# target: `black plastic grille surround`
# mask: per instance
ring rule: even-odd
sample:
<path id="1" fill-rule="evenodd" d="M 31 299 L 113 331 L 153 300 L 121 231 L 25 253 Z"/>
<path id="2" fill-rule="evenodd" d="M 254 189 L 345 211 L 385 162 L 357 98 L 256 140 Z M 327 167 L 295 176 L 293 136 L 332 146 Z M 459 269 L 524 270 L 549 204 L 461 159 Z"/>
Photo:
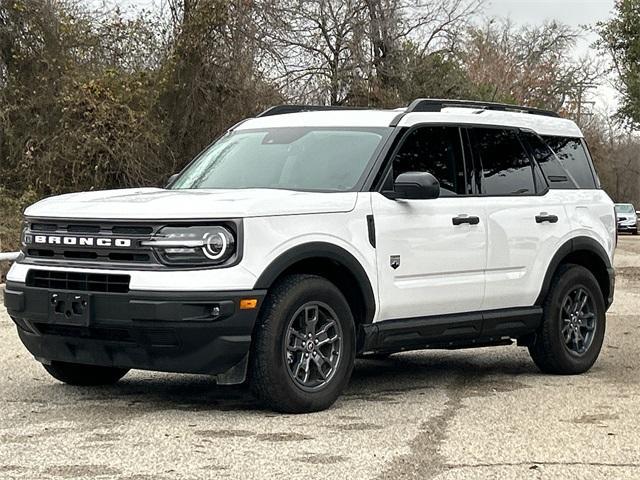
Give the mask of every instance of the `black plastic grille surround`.
<path id="1" fill-rule="evenodd" d="M 54 271 L 46 270 L 30 270 L 27 275 L 26 281 L 26 285 L 32 287 L 66 291 L 98 292 L 109 293 L 129 293 L 130 275 L 125 275 L 106 274 L 75 272 Z"/>
<path id="2" fill-rule="evenodd" d="M 25 257 L 20 262 L 40 267 L 64 267 L 135 270 L 196 269 L 206 267 L 202 265 L 170 265 L 163 261 L 157 250 L 152 245 L 142 245 L 147 241 L 163 237 L 161 230 L 171 227 L 223 226 L 233 233 L 235 240 L 235 253 L 224 263 L 207 265 L 206 268 L 226 268 L 238 264 L 242 257 L 242 221 L 237 219 L 161 220 L 150 221 L 140 220 L 90 220 L 56 219 L 37 217 L 26 217 L 22 251 Z M 47 237 L 41 240 L 37 236 Z"/>
<path id="3" fill-rule="evenodd" d="M 179 346 L 179 341 L 178 337 L 174 331 L 169 329 L 150 329 L 128 328 L 121 328 L 110 326 L 97 326 L 87 327 L 41 323 L 34 323 L 35 328 L 42 334 L 58 336 L 70 338 L 77 338 L 111 342 L 126 343 L 135 344 L 143 346 L 162 347 L 175 347 Z"/>
<path id="4" fill-rule="evenodd" d="M 41 323 L 36 323 L 35 326 L 42 334 L 68 337 L 92 339 L 106 341 L 129 342 L 133 341 L 129 331 L 125 329 L 109 328 L 88 328 L 69 326 Z"/>
<path id="5" fill-rule="evenodd" d="M 31 263 L 50 265 L 60 263 L 66 265 L 70 263 L 89 264 L 149 265 L 151 266 L 161 264 L 151 248 L 142 246 L 141 242 L 152 238 L 163 225 L 142 223 L 130 224 L 123 222 L 106 222 L 42 220 L 29 220 L 25 234 L 34 238 L 38 235 L 101 239 L 106 238 L 123 238 L 131 241 L 131 247 L 105 247 L 78 245 L 28 243 L 24 250 L 27 260 Z"/>

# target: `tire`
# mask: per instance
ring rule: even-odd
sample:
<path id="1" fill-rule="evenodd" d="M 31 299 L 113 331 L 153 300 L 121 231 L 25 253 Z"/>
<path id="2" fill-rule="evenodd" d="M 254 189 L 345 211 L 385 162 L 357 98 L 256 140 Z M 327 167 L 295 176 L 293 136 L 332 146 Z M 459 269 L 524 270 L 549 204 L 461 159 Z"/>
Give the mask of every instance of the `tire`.
<path id="1" fill-rule="evenodd" d="M 78 386 L 89 386 L 110 385 L 115 383 L 127 374 L 129 370 L 125 369 L 109 367 L 104 367 L 78 364 L 59 362 L 53 362 L 49 365 L 43 365 L 46 371 L 54 378 L 66 384 Z"/>
<path id="2" fill-rule="evenodd" d="M 542 372 L 552 374 L 571 375 L 584 373 L 590 369 L 597 359 L 603 344 L 606 325 L 605 304 L 599 285 L 593 274 L 582 266 L 568 264 L 560 267 L 553 279 L 543 307 L 543 321 L 529 349 L 530 354 L 534 362 Z M 578 313 L 571 315 L 578 303 L 585 305 Z M 578 332 L 584 338 L 583 343 L 578 340 Z M 583 304 L 584 294 L 588 297 Z"/>
<path id="3" fill-rule="evenodd" d="M 271 289 L 261 310 L 253 341 L 248 374 L 250 388 L 256 397 L 266 406 L 273 410 L 285 413 L 305 413 L 323 410 L 330 407 L 346 387 L 352 374 L 355 356 L 355 325 L 349 305 L 342 294 L 334 284 L 319 276 L 295 274 L 285 277 Z M 312 337 L 307 339 L 308 333 L 301 335 L 303 326 L 312 325 L 306 332 L 313 331 Z M 332 369 L 329 360 L 334 362 Z M 322 328 L 328 328 L 324 334 Z M 331 326 L 331 319 L 336 325 Z M 314 314 L 314 306 L 318 307 Z M 320 376 L 325 375 L 326 381 Z"/>
<path id="4" fill-rule="evenodd" d="M 636 229 L 632 231 L 632 235 L 638 235 L 638 230 Z"/>

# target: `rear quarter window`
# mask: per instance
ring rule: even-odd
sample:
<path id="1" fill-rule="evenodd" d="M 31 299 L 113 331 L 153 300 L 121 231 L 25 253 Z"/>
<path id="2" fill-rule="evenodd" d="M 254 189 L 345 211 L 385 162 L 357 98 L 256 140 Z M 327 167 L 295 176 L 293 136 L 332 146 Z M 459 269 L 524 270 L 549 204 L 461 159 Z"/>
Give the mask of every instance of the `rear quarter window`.
<path id="1" fill-rule="evenodd" d="M 578 188 L 577 184 L 571 179 L 569 174 L 562 165 L 558 158 L 549 146 L 536 134 L 528 132 L 521 132 L 521 138 L 529 148 L 530 152 L 540 167 L 551 189 L 574 189 Z"/>
<path id="2" fill-rule="evenodd" d="M 588 153 L 582 140 L 578 138 L 556 137 L 545 136 L 543 138 L 549 147 L 553 150 L 562 166 L 579 188 L 584 189 L 593 189 L 598 188 L 596 182 L 589 158 Z"/>

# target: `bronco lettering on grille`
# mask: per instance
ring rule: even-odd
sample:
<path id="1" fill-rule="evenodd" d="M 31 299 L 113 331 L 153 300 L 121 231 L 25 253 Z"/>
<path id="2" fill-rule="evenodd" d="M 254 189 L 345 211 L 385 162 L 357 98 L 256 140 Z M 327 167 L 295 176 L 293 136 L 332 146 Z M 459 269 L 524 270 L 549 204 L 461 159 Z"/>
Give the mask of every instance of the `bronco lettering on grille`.
<path id="1" fill-rule="evenodd" d="M 104 238 L 82 237 L 58 236 L 36 235 L 33 238 L 34 243 L 39 244 L 57 245 L 86 246 L 111 247 L 122 247 L 124 248 L 131 247 L 132 242 L 130 239 L 116 238 Z"/>

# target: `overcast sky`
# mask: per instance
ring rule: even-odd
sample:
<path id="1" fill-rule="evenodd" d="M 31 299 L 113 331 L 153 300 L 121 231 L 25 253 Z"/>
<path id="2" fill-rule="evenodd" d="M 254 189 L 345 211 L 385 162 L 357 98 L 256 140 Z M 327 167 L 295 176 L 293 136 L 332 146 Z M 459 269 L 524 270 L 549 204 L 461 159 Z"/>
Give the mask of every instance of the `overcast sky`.
<path id="1" fill-rule="evenodd" d="M 484 12 L 487 17 L 508 17 L 520 24 L 541 24 L 548 20 L 555 20 L 577 28 L 587 25 L 593 25 L 599 21 L 607 20 L 611 15 L 614 5 L 614 0 L 486 0 Z M 603 86 L 599 88 L 595 95 L 598 109 L 615 110 L 617 92 L 605 83 Z M 596 39 L 595 35 L 584 32 L 584 36 L 576 46 L 575 55 L 582 56 L 589 52 L 589 47 Z"/>
<path id="2" fill-rule="evenodd" d="M 517 22 L 528 23 L 542 23 L 548 19 L 555 19 L 576 27 L 585 24 L 591 24 L 609 17 L 614 5 L 614 0 L 486 0 L 485 12 L 490 16 L 508 16 Z"/>
<path id="3" fill-rule="evenodd" d="M 555 20 L 577 28 L 587 25 L 591 25 L 609 18 L 614 7 L 614 0 L 485 0 L 484 17 L 510 17 L 515 23 L 538 25 L 548 20 Z M 603 80 L 603 86 L 599 88 L 595 94 L 598 110 L 615 111 L 617 104 L 616 100 L 617 92 L 607 84 L 610 83 Z M 596 39 L 595 35 L 584 32 L 583 38 L 577 43 L 574 54 L 577 58 L 590 52 L 589 47 Z M 152 8 L 160 2 L 160 0 L 107 0 L 108 3 L 125 5 L 140 8 Z M 100 2 L 103 0 L 90 0 L 94 2 Z"/>

